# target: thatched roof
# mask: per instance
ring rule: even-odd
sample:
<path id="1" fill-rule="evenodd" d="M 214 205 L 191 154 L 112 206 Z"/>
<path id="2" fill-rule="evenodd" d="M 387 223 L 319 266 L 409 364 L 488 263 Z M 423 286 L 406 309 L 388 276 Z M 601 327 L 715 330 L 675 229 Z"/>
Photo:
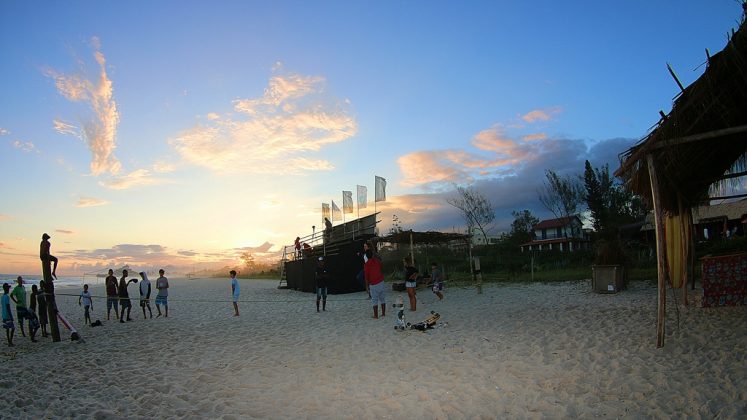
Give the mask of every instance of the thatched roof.
<path id="1" fill-rule="evenodd" d="M 743 173 L 747 168 L 747 33 L 744 15 L 739 30 L 733 33 L 724 49 L 707 59 L 707 67 L 703 75 L 680 93 L 675 99 L 671 112 L 662 118 L 652 132 L 636 145 L 621 155 L 621 166 L 615 174 L 623 178 L 632 192 L 643 197 L 651 204 L 651 191 L 647 155 L 652 155 L 658 181 L 663 211 L 679 214 L 678 196 L 682 199 L 684 208 L 694 207 L 708 199 L 710 190 L 714 184 L 718 187 L 735 180 L 724 175 Z"/>

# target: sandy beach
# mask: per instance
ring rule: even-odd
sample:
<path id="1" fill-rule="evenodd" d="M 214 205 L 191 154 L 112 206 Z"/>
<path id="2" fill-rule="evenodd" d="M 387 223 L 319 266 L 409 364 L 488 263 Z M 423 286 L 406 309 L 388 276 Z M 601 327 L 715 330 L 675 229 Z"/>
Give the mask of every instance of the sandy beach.
<path id="1" fill-rule="evenodd" d="M 364 293 L 330 296 L 326 312 L 315 312 L 315 295 L 276 288 L 277 281 L 241 280 L 242 300 L 240 317 L 232 317 L 228 279 L 173 279 L 170 291 L 170 318 L 144 319 L 134 298 L 131 323 L 106 322 L 105 301 L 94 299 L 93 320 L 102 319 L 103 327 L 83 327 L 83 313 L 75 297 L 59 296 L 59 307 L 78 328 L 86 342 L 69 342 L 65 329 L 60 344 L 45 338 L 34 344 L 16 330 L 15 348 L 0 347 L 2 399 L 0 405 L 2 417 L 176 418 L 455 418 L 745 418 L 747 414 L 747 307 L 680 308 L 679 315 L 670 300 L 665 348 L 655 349 L 656 288 L 648 283 L 633 283 L 627 291 L 611 295 L 592 294 L 588 281 L 551 284 L 487 284 L 479 296 L 474 288 L 447 287 L 445 301 L 438 301 L 429 290 L 420 290 L 418 312 L 407 312 L 408 321 L 421 321 L 433 309 L 443 316 L 434 330 L 396 332 L 391 308 L 383 319 L 374 319 Z M 103 285 L 95 285 L 92 294 L 103 296 Z M 389 292 L 388 304 L 399 295 L 405 293 Z M 79 293 L 78 289 L 59 289 L 58 293 Z M 138 292 L 130 285 L 131 297 Z"/>

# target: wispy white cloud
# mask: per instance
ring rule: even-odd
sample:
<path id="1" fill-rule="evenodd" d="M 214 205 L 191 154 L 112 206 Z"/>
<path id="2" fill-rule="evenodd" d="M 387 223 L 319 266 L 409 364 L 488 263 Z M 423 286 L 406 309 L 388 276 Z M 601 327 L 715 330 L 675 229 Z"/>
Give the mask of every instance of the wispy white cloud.
<path id="1" fill-rule="evenodd" d="M 74 232 L 70 230 L 58 229 L 56 229 L 55 232 L 58 233 L 65 234 L 67 235 L 74 234 Z"/>
<path id="2" fill-rule="evenodd" d="M 53 122 L 53 127 L 56 132 L 60 134 L 69 135 L 76 137 L 81 138 L 81 132 L 80 128 L 76 126 L 63 121 L 56 118 Z"/>
<path id="3" fill-rule="evenodd" d="M 54 79 L 57 90 L 65 98 L 74 102 L 84 102 L 88 104 L 92 113 L 90 117 L 82 122 L 81 137 L 85 139 L 93 156 L 90 165 L 91 173 L 96 176 L 105 173 L 115 175 L 121 170 L 121 164 L 114 154 L 119 116 L 113 93 L 113 82 L 109 79 L 106 69 L 106 60 L 104 55 L 100 50 L 100 42 L 97 38 L 93 38 L 94 58 L 98 65 L 98 75 L 92 79 L 88 79 L 82 70 L 79 74 L 64 74 L 51 69 L 46 70 L 46 75 Z M 55 129 L 69 130 L 64 134 L 69 134 L 75 127 L 69 124 L 59 125 L 56 119 Z"/>
<path id="4" fill-rule="evenodd" d="M 1 127 L 0 128 L 0 136 L 10 135 L 10 131 Z"/>
<path id="5" fill-rule="evenodd" d="M 100 206 L 108 204 L 108 201 L 101 199 L 94 198 L 90 197 L 81 197 L 76 204 L 76 207 L 80 208 L 93 207 Z"/>
<path id="6" fill-rule="evenodd" d="M 115 176 L 105 180 L 99 181 L 99 185 L 116 190 L 121 190 L 144 186 L 158 185 L 168 183 L 171 181 L 164 179 L 156 178 L 152 176 L 150 171 L 146 169 L 137 169 L 127 174 L 119 176 Z"/>
<path id="7" fill-rule="evenodd" d="M 164 161 L 158 161 L 153 164 L 152 168 L 154 172 L 159 173 L 168 173 L 173 172 L 176 170 L 176 166 L 172 163 Z"/>
<path id="8" fill-rule="evenodd" d="M 563 111 L 560 107 L 550 107 L 552 108 L 534 110 L 522 116 L 521 118 L 528 123 L 533 123 L 539 121 L 550 121 L 552 118 Z"/>
<path id="9" fill-rule="evenodd" d="M 271 173 L 282 167 L 285 174 L 307 171 L 331 170 L 334 166 L 330 161 L 313 157 L 313 153 L 321 150 L 324 146 L 344 141 L 357 133 L 357 123 L 347 109 L 349 104 L 326 93 L 325 78 L 292 74 L 272 76 L 262 97 L 250 99 L 240 99 L 233 102 L 233 112 L 218 116 L 214 112 L 207 115 L 207 125 L 199 125 L 186 130 L 170 140 L 171 144 L 185 160 L 221 173 L 236 173 L 240 172 Z"/>
<path id="10" fill-rule="evenodd" d="M 20 150 L 24 152 L 30 153 L 32 152 L 39 153 L 39 151 L 36 147 L 33 142 L 27 141 L 29 142 L 23 142 L 18 140 L 14 140 L 12 144 L 15 148 Z"/>

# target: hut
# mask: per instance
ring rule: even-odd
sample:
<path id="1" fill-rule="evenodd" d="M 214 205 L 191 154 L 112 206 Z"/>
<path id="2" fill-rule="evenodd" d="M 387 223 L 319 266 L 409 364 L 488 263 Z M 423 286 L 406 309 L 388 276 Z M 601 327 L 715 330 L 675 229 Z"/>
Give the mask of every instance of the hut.
<path id="1" fill-rule="evenodd" d="M 658 299 L 657 348 L 664 345 L 664 323 L 667 274 L 673 287 L 682 287 L 686 301 L 687 264 L 692 258 L 692 226 L 691 209 L 711 200 L 742 197 L 746 194 L 726 195 L 727 187 L 747 175 L 747 32 L 744 13 L 738 30 L 731 32 L 726 46 L 721 52 L 712 55 L 706 50 L 707 67 L 703 74 L 688 87 L 682 87 L 673 70 L 669 70 L 682 91 L 675 98 L 671 112 L 667 115 L 660 111 L 661 119 L 648 135 L 633 147 L 620 155 L 621 165 L 614 174 L 623 179 L 627 188 L 647 201 L 653 210 L 656 230 L 658 271 Z M 743 11 L 747 14 L 747 4 L 743 4 Z"/>

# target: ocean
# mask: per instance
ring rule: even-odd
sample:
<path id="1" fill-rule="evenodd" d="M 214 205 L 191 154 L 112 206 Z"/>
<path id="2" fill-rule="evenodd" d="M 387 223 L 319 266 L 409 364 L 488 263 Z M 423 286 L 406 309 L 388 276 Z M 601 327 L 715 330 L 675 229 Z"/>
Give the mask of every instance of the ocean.
<path id="1" fill-rule="evenodd" d="M 98 284 L 103 284 L 105 279 L 101 277 L 91 276 L 59 276 L 54 282 L 55 288 L 82 288 L 83 284 L 95 285 Z M 32 285 L 38 285 L 43 276 L 37 275 L 20 275 L 24 278 L 24 283 L 29 291 Z M 17 274 L 0 274 L 0 284 L 8 282 L 12 287 L 16 285 Z"/>

